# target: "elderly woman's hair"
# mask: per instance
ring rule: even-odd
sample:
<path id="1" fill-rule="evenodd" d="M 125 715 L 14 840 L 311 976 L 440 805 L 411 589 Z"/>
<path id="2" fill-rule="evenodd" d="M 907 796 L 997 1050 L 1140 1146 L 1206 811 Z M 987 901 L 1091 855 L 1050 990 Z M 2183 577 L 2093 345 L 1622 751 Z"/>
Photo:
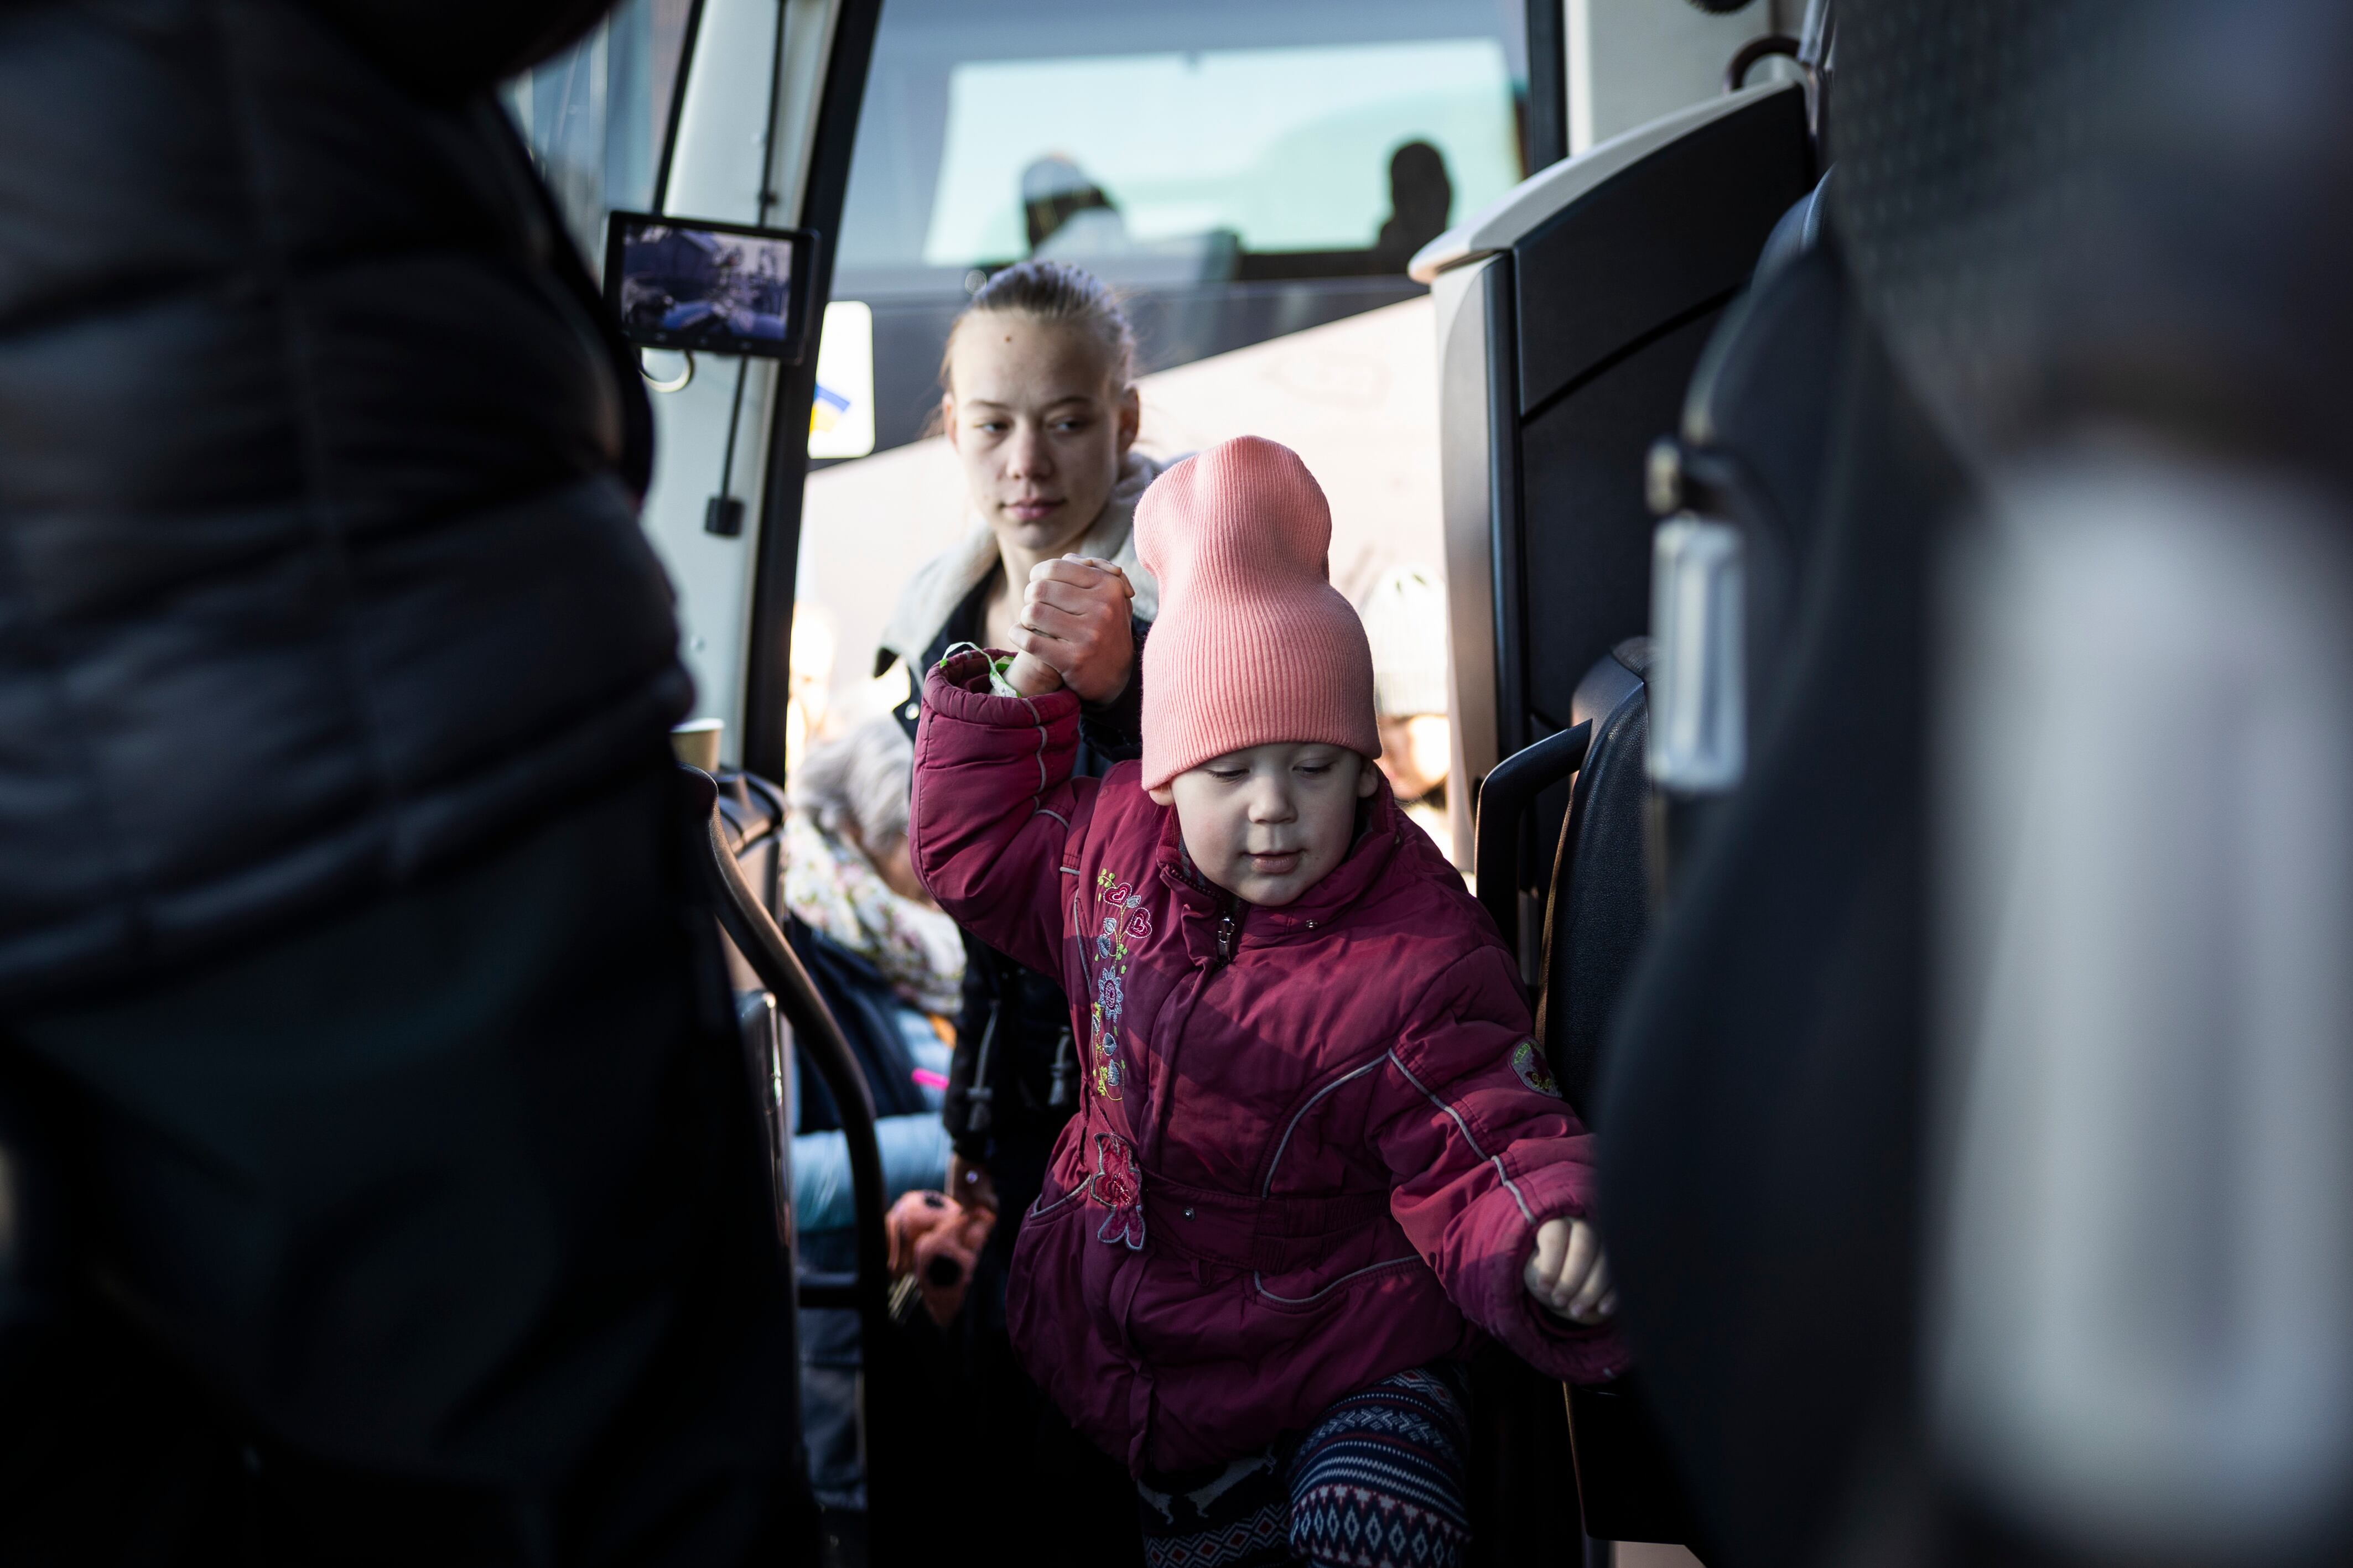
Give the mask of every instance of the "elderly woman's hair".
<path id="1" fill-rule="evenodd" d="M 838 837 L 849 826 L 870 850 L 881 851 L 907 833 L 913 747 L 895 720 L 883 716 L 813 749 L 794 772 L 788 793 L 793 805 L 807 813 L 823 830 Z"/>

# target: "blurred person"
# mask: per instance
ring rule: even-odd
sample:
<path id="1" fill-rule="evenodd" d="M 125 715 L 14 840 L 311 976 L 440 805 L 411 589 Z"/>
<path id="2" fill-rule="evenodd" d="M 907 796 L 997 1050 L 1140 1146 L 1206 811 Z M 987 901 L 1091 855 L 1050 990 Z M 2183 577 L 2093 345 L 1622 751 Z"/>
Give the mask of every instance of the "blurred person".
<path id="1" fill-rule="evenodd" d="M 788 639 L 788 678 L 786 724 L 786 777 L 794 778 L 810 746 L 829 738 L 833 726 L 832 680 L 837 660 L 838 637 L 833 617 L 822 605 L 797 601 Z"/>
<path id="2" fill-rule="evenodd" d="M 1446 790 L 1451 761 L 1446 607 L 1442 584 L 1425 568 L 1404 564 L 1383 574 L 1357 607 L 1368 638 L 1374 661 L 1376 704 L 1382 750 L 1377 762 L 1405 813 L 1451 856 Z"/>
<path id="3" fill-rule="evenodd" d="M 1134 333 L 1109 289 L 1070 265 L 1031 260 L 998 272 L 975 296 L 950 332 L 943 360 L 941 418 L 980 522 L 955 546 L 920 568 L 906 586 L 883 636 L 877 672 L 903 660 L 917 684 L 958 643 L 1027 650 L 1052 647 L 1082 706 L 1086 733 L 1075 766 L 1098 774 L 1137 746 L 1134 650 L 1149 627 L 1157 591 L 1134 553 L 1134 508 L 1162 466 L 1134 449 L 1140 422 Z M 944 1118 L 955 1144 L 948 1190 L 959 1200 L 1008 1216 L 988 1238 L 959 1323 L 976 1430 L 968 1473 L 983 1515 L 1037 1542 L 1040 1561 L 1098 1564 L 1140 1552 L 1118 1471 L 1074 1434 L 1018 1367 L 1004 1328 L 1004 1286 L 1018 1225 L 1038 1193 L 1054 1139 L 1076 1105 L 1080 1064 L 1060 983 L 1018 963 L 967 932 L 965 976 Z M 1026 1500 L 1044 1487 L 1078 1503 L 1041 1522 Z M 897 710 L 911 734 L 922 711 L 918 697 Z M 1070 556 L 1113 561 L 1122 572 L 1106 575 Z"/>
<path id="4" fill-rule="evenodd" d="M 1055 154 L 1035 160 L 1022 171 L 1021 188 L 1028 247 L 1033 255 L 1056 237 L 1072 237 L 1065 232 L 1082 224 L 1089 231 L 1081 247 L 1096 250 L 1122 248 L 1126 244 L 1124 219 L 1101 186 L 1066 155 Z"/>
<path id="5" fill-rule="evenodd" d="M 1416 140 L 1402 144 L 1391 157 L 1389 171 L 1392 212 L 1378 232 L 1375 246 L 1376 255 L 1387 267 L 1401 272 L 1418 251 L 1445 230 L 1451 211 L 1453 190 L 1442 153 L 1430 142 Z"/>
<path id="6" fill-rule="evenodd" d="M 782 889 L 791 939 L 860 1058 L 877 1101 L 875 1133 L 890 1198 L 944 1186 L 950 1145 L 940 1114 L 950 1050 L 934 1021 L 957 1011 L 965 958 L 960 931 L 922 889 L 908 860 L 907 826 L 913 747 L 896 721 L 886 715 L 815 748 L 793 772 L 783 845 Z M 860 1328 L 856 1310 L 822 1309 L 803 1311 L 802 1421 L 818 1500 L 832 1507 L 863 1508 L 863 1470 L 856 1417 Z M 799 1121 L 792 1150 L 794 1210 L 804 1265 L 814 1270 L 847 1273 L 855 1268 L 854 1205 L 847 1144 L 821 1081 L 804 1068 L 798 1079 Z"/>
<path id="7" fill-rule="evenodd" d="M 666 581 L 636 521 L 650 463 L 650 419 L 637 372 L 491 88 L 592 26 L 603 5 L 540 0 L 486 9 L 427 0 L 34 0 L 0 8 L 0 1095 L 45 1133 L 57 1258 L 46 1326 L 0 1388 L 0 1562 L 723 1564 L 788 1558 L 808 1540 L 805 1486 L 795 1473 L 790 1305 L 737 1038 L 666 733 L 691 706 Z"/>
<path id="8" fill-rule="evenodd" d="M 914 877 L 905 837 L 913 748 L 900 723 L 886 716 L 816 747 L 794 772 L 785 831 L 783 894 L 788 911 L 833 945 L 867 962 L 911 1023 L 912 1036 L 937 1037 L 925 1019 L 954 1015 L 959 1004 L 965 956 L 957 926 L 935 905 Z"/>

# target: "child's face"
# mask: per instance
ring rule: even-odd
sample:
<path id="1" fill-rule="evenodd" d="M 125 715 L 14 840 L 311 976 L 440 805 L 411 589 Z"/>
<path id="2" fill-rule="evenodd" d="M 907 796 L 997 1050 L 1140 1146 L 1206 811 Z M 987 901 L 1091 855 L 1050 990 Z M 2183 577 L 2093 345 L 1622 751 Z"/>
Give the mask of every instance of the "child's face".
<path id="1" fill-rule="evenodd" d="M 950 389 L 943 399 L 943 417 L 948 440 L 961 461 L 973 506 L 1003 541 L 1041 555 L 1060 552 L 1081 539 L 1103 510 L 1138 429 L 1139 403 L 1134 387 L 1115 387 L 1108 351 L 1082 328 L 1017 314 L 984 311 L 967 317 L 958 327 L 952 345 Z"/>
<path id="2" fill-rule="evenodd" d="M 1318 742 L 1271 742 L 1226 754 L 1179 774 L 1149 793 L 1155 802 L 1176 808 L 1186 847 L 1198 868 L 1214 884 L 1254 905 L 1277 909 L 1293 901 L 1340 864 L 1353 839 L 1356 803 L 1377 790 L 1377 771 L 1352 750 Z"/>

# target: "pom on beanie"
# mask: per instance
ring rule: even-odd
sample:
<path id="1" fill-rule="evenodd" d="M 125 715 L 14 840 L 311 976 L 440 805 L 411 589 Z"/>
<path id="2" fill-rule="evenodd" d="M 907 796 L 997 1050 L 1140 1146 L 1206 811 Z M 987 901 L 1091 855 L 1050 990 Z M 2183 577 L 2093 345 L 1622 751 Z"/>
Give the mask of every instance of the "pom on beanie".
<path id="1" fill-rule="evenodd" d="M 1245 437 L 1220 444 L 1169 468 L 1147 490 L 1135 510 L 1138 558 L 1160 584 L 1160 613 L 1143 648 L 1143 783 L 1147 789 L 1225 753 L 1269 742 L 1323 742 L 1377 758 L 1380 750 L 1373 701 L 1373 667 L 1366 636 L 1356 612 L 1327 580 L 1331 524 L 1327 499 L 1297 455 L 1276 442 Z"/>

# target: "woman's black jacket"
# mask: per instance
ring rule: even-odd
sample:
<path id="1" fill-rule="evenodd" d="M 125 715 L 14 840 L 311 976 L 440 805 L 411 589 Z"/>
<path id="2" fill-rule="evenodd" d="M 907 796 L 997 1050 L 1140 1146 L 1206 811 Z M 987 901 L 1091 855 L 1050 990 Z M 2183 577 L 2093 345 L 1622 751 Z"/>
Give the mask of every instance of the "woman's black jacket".
<path id="1" fill-rule="evenodd" d="M 459 9 L 445 0 L 26 0 L 0 7 L 0 1005 L 113 981 L 289 928 L 304 911 L 411 882 L 651 756 L 690 702 L 665 579 L 635 520 L 649 462 L 645 398 L 490 86 L 591 24 L 603 6 L 569 0 Z"/>

